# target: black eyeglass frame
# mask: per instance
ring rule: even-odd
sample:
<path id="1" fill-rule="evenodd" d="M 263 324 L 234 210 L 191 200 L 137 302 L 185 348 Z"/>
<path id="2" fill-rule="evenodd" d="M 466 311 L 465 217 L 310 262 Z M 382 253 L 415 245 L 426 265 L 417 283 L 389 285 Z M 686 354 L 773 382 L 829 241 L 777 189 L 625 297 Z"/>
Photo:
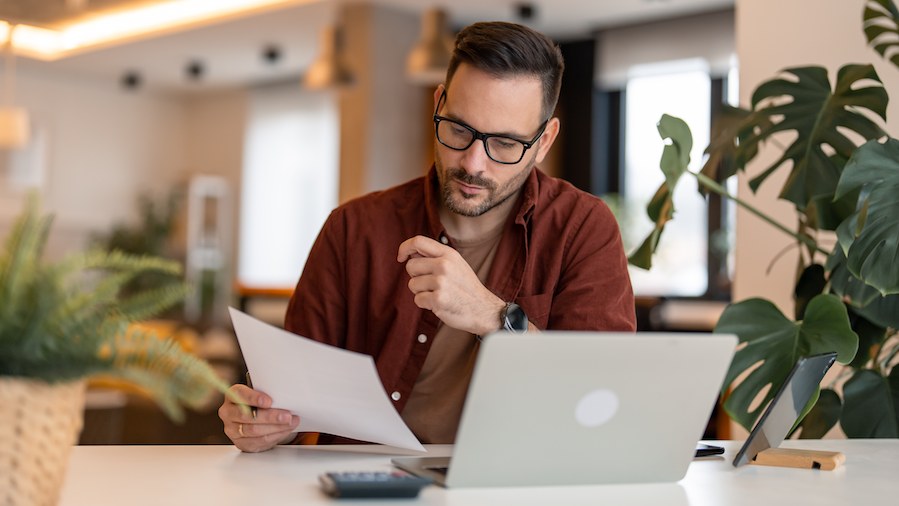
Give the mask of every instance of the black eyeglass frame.
<path id="1" fill-rule="evenodd" d="M 497 163 L 509 165 L 513 165 L 519 163 L 523 158 L 526 153 L 542 136 L 548 123 L 549 119 L 544 121 L 537 135 L 530 141 L 526 141 L 504 135 L 492 134 L 485 134 L 465 124 L 455 120 L 438 115 L 439 108 L 446 95 L 446 91 L 444 89 L 437 104 L 433 118 L 435 125 L 435 134 L 439 142 L 448 148 L 459 151 L 467 150 L 476 140 L 480 140 L 484 143 L 485 151 L 490 159 Z M 514 162 L 505 162 L 495 159 L 491 154 L 487 142 L 488 139 L 493 137 L 511 140 L 522 144 L 524 148 L 519 159 Z M 472 133 L 472 139 L 464 148 L 458 148 L 448 145 L 440 138 L 439 131 L 439 125 L 441 121 L 447 121 L 461 126 L 468 130 Z"/>

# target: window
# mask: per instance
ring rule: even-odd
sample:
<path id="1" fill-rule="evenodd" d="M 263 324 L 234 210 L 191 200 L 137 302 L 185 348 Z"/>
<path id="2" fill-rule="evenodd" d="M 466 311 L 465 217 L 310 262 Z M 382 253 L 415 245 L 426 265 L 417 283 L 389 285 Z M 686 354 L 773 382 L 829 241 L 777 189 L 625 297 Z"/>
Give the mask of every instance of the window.
<path id="1" fill-rule="evenodd" d="M 665 178 L 659 167 L 663 146 L 656 124 L 663 113 L 681 118 L 689 125 L 694 138 L 689 169 L 695 172 L 701 168 L 704 149 L 710 140 L 711 84 L 707 63 L 701 59 L 684 60 L 635 66 L 630 70 L 625 92 L 625 163 L 623 195 L 628 217 L 627 224 L 621 228 L 626 251 L 631 252 L 650 234 L 654 226 L 644 210 Z M 688 175 L 680 179 L 674 193 L 675 219 L 665 226 L 650 272 L 631 266 L 630 272 L 635 294 L 641 296 L 702 296 L 708 288 L 708 205 L 698 192 L 696 179 Z"/>
<path id="2" fill-rule="evenodd" d="M 317 234 L 337 202 L 339 129 L 336 98 L 329 94 L 305 92 L 295 83 L 258 88 L 251 93 L 246 135 L 242 184 L 238 279 L 244 286 L 259 288 L 291 288 L 295 286 Z"/>

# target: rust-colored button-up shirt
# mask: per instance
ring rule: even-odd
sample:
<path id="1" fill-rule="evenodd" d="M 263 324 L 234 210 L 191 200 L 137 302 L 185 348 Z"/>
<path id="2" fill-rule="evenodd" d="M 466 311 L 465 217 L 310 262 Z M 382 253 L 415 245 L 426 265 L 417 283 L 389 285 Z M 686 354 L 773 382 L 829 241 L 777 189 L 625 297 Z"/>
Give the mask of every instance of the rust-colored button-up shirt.
<path id="1" fill-rule="evenodd" d="M 288 308 L 285 328 L 293 333 L 374 357 L 382 384 L 401 413 L 422 368 L 439 321 L 432 312 L 418 308 L 407 286 L 410 279 L 403 264 L 396 261 L 399 245 L 416 234 L 450 242 L 438 214 L 440 193 L 434 167 L 426 176 L 388 190 L 372 193 L 344 204 L 333 211 L 316 240 Z M 517 302 L 539 329 L 635 331 L 634 299 L 617 222 L 606 205 L 598 198 L 577 189 L 565 181 L 549 177 L 534 168 L 507 221 L 485 286 L 503 300 Z"/>

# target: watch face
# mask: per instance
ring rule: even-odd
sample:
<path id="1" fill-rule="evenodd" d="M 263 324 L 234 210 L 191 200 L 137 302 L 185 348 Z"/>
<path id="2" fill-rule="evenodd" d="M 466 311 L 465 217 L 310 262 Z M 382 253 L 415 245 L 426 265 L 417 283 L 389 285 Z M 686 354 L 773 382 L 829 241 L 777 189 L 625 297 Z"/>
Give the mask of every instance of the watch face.
<path id="1" fill-rule="evenodd" d="M 508 331 L 516 333 L 523 333 L 527 331 L 529 326 L 527 316 L 522 308 L 514 303 L 510 303 L 503 313 L 504 327 Z"/>

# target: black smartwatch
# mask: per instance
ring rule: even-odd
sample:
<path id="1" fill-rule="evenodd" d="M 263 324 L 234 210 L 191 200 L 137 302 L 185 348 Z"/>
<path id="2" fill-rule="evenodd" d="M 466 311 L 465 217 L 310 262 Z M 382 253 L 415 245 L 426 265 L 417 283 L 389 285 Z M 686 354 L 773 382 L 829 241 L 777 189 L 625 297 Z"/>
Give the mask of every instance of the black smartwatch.
<path id="1" fill-rule="evenodd" d="M 509 332 L 519 334 L 526 333 L 529 327 L 529 322 L 526 314 L 520 306 L 512 302 L 508 302 L 502 310 L 500 315 L 500 319 L 503 326 L 503 329 Z"/>

